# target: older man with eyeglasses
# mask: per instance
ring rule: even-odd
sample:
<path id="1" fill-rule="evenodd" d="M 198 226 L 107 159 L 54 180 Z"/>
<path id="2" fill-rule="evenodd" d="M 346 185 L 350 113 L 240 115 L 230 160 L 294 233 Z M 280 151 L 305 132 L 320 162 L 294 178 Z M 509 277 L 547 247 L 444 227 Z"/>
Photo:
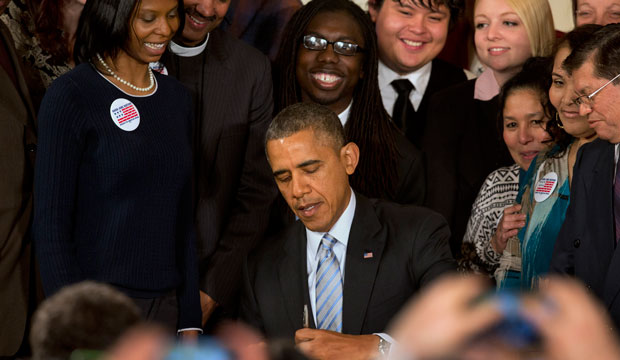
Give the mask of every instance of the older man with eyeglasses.
<path id="1" fill-rule="evenodd" d="M 579 152 L 575 164 L 570 203 L 564 224 L 557 238 L 550 271 L 573 275 L 585 283 L 588 288 L 603 301 L 616 325 L 620 323 L 620 251 L 616 252 L 620 235 L 620 173 L 618 169 L 618 159 L 620 138 L 620 23 L 602 27 L 581 48 L 577 48 L 564 62 L 565 70 L 574 77 L 575 102 L 579 107 L 580 114 L 587 117 L 590 125 L 600 138 L 582 147 Z"/>

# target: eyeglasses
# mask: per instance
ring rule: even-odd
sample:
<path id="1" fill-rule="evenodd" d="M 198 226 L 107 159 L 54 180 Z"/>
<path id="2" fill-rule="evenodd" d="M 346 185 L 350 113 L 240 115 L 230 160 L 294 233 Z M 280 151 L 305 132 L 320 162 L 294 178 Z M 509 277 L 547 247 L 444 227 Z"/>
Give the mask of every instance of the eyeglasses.
<path id="1" fill-rule="evenodd" d="M 586 110 L 590 111 L 592 110 L 593 102 L 593 97 L 601 91 L 607 86 L 620 77 L 620 73 L 592 93 L 588 95 L 582 95 L 577 97 L 574 101 L 574 102 L 578 107 L 582 106 L 586 108 Z"/>
<path id="2" fill-rule="evenodd" d="M 352 56 L 359 52 L 363 52 L 365 50 L 358 45 L 350 42 L 340 41 L 329 41 L 323 38 L 313 35 L 307 35 L 303 37 L 302 42 L 303 46 L 307 49 L 315 51 L 322 51 L 326 49 L 328 45 L 332 45 L 335 53 L 342 55 L 348 56 Z"/>

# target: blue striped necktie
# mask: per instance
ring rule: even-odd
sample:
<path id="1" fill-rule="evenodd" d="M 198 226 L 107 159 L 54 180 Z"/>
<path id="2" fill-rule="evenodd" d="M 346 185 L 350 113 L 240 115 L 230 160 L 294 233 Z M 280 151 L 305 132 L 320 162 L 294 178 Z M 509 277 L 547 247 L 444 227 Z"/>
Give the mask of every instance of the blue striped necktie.
<path id="1" fill-rule="evenodd" d="M 334 238 L 326 233 L 322 239 L 318 251 L 319 259 L 316 274 L 316 304 L 317 308 L 316 312 L 317 324 L 316 328 L 341 332 L 342 328 L 342 311 L 343 283 L 338 260 L 334 254 L 333 247 L 338 241 Z"/>
<path id="2" fill-rule="evenodd" d="M 614 198 L 613 205 L 614 209 L 615 231 L 615 242 L 616 247 L 620 238 L 620 172 L 620 168 L 617 168 L 616 173 L 614 185 L 614 195 L 613 200 Z M 619 160 L 617 166 L 620 166 L 620 162 Z"/>

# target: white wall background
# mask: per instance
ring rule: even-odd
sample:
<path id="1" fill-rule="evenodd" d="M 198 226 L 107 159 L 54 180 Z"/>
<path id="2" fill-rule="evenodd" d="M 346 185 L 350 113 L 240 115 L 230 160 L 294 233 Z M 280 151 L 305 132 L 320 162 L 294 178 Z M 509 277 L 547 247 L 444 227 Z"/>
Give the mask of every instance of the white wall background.
<path id="1" fill-rule="evenodd" d="M 554 21 L 556 29 L 566 32 L 570 31 L 574 27 L 573 22 L 572 9 L 571 0 L 549 0 L 552 9 Z M 367 6 L 367 0 L 353 0 L 365 10 Z M 301 0 L 305 4 L 311 0 Z"/>

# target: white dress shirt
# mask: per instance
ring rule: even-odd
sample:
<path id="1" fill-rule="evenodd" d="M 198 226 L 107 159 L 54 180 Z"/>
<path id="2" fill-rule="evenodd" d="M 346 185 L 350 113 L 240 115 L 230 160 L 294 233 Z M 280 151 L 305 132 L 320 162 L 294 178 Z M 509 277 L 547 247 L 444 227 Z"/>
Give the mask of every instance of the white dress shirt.
<path id="1" fill-rule="evenodd" d="M 338 116 L 343 127 L 345 127 L 349 117 L 351 108 L 352 108 L 353 101 L 351 101 L 351 102 L 345 110 L 339 114 L 338 115 Z"/>
<path id="2" fill-rule="evenodd" d="M 413 84 L 414 88 L 411 92 L 409 98 L 416 112 L 419 107 L 422 100 L 430 79 L 432 68 L 432 61 L 423 66 L 419 69 L 406 75 L 400 75 L 389 68 L 379 60 L 378 73 L 378 78 L 379 86 L 384 106 L 389 115 L 393 116 L 393 108 L 398 96 L 398 94 L 391 84 L 391 82 L 397 79 L 407 79 Z"/>

